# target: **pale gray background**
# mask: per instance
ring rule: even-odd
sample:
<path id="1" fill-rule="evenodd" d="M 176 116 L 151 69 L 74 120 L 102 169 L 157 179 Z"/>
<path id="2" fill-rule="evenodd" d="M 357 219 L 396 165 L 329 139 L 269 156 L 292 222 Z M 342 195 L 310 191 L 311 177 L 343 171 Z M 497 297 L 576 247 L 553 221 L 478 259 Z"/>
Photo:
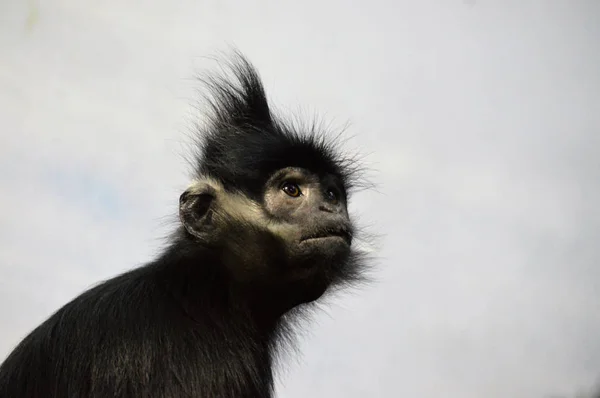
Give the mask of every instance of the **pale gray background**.
<path id="1" fill-rule="evenodd" d="M 335 300 L 326 312 L 318 315 L 300 342 L 302 355 L 290 360 L 278 383 L 278 397 L 393 397 L 522 398 L 572 392 L 593 384 L 600 371 L 600 246 L 600 184 L 600 1 L 459 1 L 241 1 L 208 0 L 97 1 L 75 0 L 34 1 L 0 0 L 0 357 L 4 357 L 25 334 L 68 300 L 96 282 L 151 259 L 169 228 L 179 193 L 188 180 L 183 159 L 199 86 L 192 76 L 216 65 L 206 57 L 235 45 L 259 67 L 272 100 L 283 112 L 320 115 L 338 125 L 351 121 L 348 147 L 364 153 L 379 191 L 358 195 L 352 206 L 380 234 L 378 283 L 363 291 Z"/>

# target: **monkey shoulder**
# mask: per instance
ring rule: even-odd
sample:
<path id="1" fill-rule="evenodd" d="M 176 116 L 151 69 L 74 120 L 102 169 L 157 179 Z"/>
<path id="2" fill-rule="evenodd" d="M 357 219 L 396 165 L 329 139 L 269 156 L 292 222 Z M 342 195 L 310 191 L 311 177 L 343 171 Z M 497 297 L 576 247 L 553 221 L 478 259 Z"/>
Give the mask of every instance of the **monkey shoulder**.
<path id="1" fill-rule="evenodd" d="M 107 280 L 86 291 L 62 307 L 29 334 L 15 349 L 0 367 L 0 396 L 41 396 L 37 392 L 58 391 L 60 396 L 128 396 L 150 396 L 158 390 L 166 391 L 164 396 L 194 396 L 190 390 L 198 390 L 203 383 L 201 364 L 211 363 L 205 357 L 211 355 L 204 350 L 211 338 L 203 338 L 203 328 L 185 314 L 185 310 L 174 296 L 156 280 L 157 274 L 147 267 L 142 267 Z M 187 383 L 179 383 L 176 378 L 165 378 L 161 376 L 174 372 Z M 19 391 L 14 391 L 13 387 L 18 385 Z"/>

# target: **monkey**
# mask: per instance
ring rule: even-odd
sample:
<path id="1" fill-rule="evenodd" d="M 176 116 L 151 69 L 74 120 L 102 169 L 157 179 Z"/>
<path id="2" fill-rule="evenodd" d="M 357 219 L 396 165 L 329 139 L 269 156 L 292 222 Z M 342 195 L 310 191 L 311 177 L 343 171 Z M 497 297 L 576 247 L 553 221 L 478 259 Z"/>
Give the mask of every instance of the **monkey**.
<path id="1" fill-rule="evenodd" d="M 206 122 L 196 129 L 192 183 L 180 194 L 178 222 L 162 251 L 150 262 L 99 283 L 64 305 L 25 337 L 0 365 L 0 398 L 166 397 L 271 398 L 274 393 L 274 369 L 277 356 L 305 311 L 331 292 L 366 280 L 366 256 L 354 245 L 357 228 L 347 208 L 359 171 L 353 158 L 339 149 L 336 142 L 314 126 L 304 127 L 288 122 L 273 112 L 257 69 L 237 51 L 227 62 L 228 75 L 214 75 L 203 80 L 208 90 Z"/>

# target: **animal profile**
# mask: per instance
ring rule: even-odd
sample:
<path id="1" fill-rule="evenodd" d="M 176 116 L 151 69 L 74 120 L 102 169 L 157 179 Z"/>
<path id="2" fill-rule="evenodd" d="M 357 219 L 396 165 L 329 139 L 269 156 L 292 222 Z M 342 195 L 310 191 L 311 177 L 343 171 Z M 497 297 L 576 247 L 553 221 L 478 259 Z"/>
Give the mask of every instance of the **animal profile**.
<path id="1" fill-rule="evenodd" d="M 210 94 L 206 122 L 199 130 L 193 179 L 179 197 L 179 221 L 165 249 L 153 261 L 103 282 L 70 301 L 29 334 L 0 365 L 0 398 L 38 397 L 42 398 L 171 397 L 270 398 L 273 394 L 273 367 L 276 351 L 292 330 L 298 313 L 330 291 L 363 280 L 367 263 L 363 254 L 355 247 L 356 227 L 348 212 L 349 196 L 358 176 L 354 160 L 338 149 L 337 143 L 313 126 L 304 129 L 273 114 L 257 71 L 242 55 L 236 52 L 229 63 L 229 75 L 209 77 L 205 82 Z"/>

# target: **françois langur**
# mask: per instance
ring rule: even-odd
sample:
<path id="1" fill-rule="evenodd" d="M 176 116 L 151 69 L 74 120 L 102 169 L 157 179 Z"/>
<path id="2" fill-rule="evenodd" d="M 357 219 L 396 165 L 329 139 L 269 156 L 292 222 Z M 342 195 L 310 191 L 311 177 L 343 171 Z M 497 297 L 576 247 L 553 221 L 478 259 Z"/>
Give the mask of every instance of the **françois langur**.
<path id="1" fill-rule="evenodd" d="M 65 305 L 32 332 L 17 346 L 0 367 L 0 398 L 33 398 L 136 397 L 267 398 L 273 396 L 273 365 L 279 346 L 289 337 L 291 323 L 310 304 L 331 290 L 362 280 L 365 258 L 352 244 L 355 230 L 347 209 L 349 191 L 356 181 L 355 162 L 337 151 L 337 145 L 314 127 L 303 128 L 286 122 L 272 114 L 260 79 L 252 65 L 237 52 L 229 64 L 231 73 L 206 79 L 210 94 L 208 122 L 198 130 L 198 147 L 193 182 L 179 197 L 179 225 L 164 251 L 154 261 L 97 285 Z"/>

